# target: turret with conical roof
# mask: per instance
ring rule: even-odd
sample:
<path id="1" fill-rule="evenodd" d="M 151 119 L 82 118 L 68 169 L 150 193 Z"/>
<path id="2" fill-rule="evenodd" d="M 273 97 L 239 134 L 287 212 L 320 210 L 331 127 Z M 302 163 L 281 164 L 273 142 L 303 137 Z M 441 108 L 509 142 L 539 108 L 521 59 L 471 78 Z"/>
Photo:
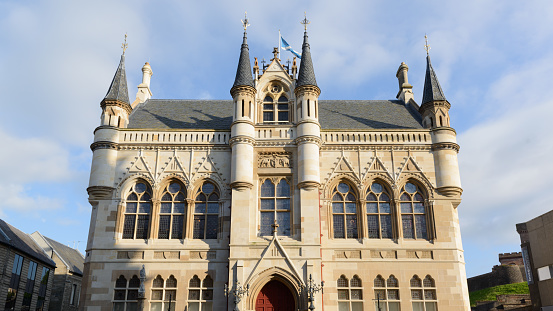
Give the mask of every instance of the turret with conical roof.
<path id="1" fill-rule="evenodd" d="M 119 65 L 106 95 L 101 103 L 102 110 L 102 116 L 101 125 L 106 125 L 124 128 L 128 125 L 128 117 L 132 110 L 129 99 L 126 75 L 125 70 L 125 56 L 123 51 Z"/>
<path id="2" fill-rule="evenodd" d="M 296 82 L 296 88 L 303 86 L 313 86 L 317 87 L 316 79 L 312 62 L 310 50 L 310 46 L 308 42 L 308 36 L 306 30 L 304 33 L 304 38 L 302 48 L 301 62 L 297 81 Z"/>
<path id="3" fill-rule="evenodd" d="M 449 110 L 451 106 L 449 102 L 446 99 L 439 82 L 436 74 L 432 66 L 429 55 L 427 55 L 427 62 L 426 73 L 423 92 L 423 97 L 419 111 L 421 113 L 423 120 L 423 126 L 427 128 L 446 127 L 450 127 L 449 116 Z"/>

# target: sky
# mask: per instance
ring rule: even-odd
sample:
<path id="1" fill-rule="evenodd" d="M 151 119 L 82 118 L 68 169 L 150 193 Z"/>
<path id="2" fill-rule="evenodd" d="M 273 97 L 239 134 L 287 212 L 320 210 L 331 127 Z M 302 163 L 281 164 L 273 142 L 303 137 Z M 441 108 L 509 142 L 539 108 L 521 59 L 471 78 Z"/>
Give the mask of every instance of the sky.
<path id="1" fill-rule="evenodd" d="M 307 11 L 309 38 L 317 81 L 322 92 L 320 99 L 394 99 L 399 87 L 395 74 L 402 61 L 409 65 L 409 78 L 417 102 L 421 101 L 425 70 L 424 34 L 428 35 L 432 62 L 446 97 L 451 104 L 450 117 L 460 145 L 459 162 L 463 189 L 462 202 L 458 207 L 468 277 L 488 272 L 498 263 L 498 253 L 520 251 L 520 241 L 514 224 L 527 221 L 553 209 L 549 188 L 553 180 L 553 141 L 549 136 L 553 102 L 546 90 L 551 89 L 553 62 L 553 1 L 502 1 L 480 0 L 448 1 L 349 1 L 291 1 L 236 0 L 232 1 L 140 1 L 2 0 L 0 4 L 0 95 L 0 145 L 0 218 L 27 233 L 38 231 L 44 235 L 84 251 L 89 228 L 91 208 L 86 191 L 91 164 L 93 131 L 100 123 L 100 103 L 107 91 L 120 59 L 122 42 L 127 32 L 126 70 L 131 101 L 135 98 L 143 64 L 149 60 L 153 71 L 151 86 L 154 98 L 173 99 L 228 99 L 236 71 L 243 32 L 241 22 L 246 10 L 251 25 L 248 29 L 249 56 L 269 60 L 278 41 L 278 30 L 295 49 L 301 49 L 303 26 L 299 23 Z M 284 51 L 281 57 L 284 61 L 293 56 Z"/>

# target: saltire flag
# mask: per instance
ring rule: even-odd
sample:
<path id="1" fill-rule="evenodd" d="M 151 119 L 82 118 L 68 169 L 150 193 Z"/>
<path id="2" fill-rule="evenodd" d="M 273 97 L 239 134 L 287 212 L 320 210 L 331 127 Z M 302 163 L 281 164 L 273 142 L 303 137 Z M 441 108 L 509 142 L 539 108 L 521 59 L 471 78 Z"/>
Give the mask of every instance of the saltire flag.
<path id="1" fill-rule="evenodd" d="M 296 51 L 287 43 L 285 39 L 282 36 L 280 37 L 281 41 L 281 48 L 285 50 L 289 51 L 296 56 L 301 59 L 301 54 Z"/>

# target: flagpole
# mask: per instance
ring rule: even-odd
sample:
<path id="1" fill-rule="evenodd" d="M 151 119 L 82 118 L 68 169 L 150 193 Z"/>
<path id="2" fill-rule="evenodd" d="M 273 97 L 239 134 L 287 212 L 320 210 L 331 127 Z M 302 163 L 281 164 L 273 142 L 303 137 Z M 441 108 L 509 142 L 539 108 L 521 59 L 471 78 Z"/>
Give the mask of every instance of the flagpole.
<path id="1" fill-rule="evenodd" d="M 279 31 L 279 38 L 278 43 L 279 41 L 278 57 L 280 59 L 281 43 L 281 37 L 280 28 Z"/>

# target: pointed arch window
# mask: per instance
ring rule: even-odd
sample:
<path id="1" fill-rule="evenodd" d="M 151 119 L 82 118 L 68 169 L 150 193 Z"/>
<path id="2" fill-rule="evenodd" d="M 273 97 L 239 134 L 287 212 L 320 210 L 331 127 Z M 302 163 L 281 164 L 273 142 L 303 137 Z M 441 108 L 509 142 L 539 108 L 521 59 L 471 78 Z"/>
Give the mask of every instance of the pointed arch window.
<path id="1" fill-rule="evenodd" d="M 348 283 L 348 279 L 343 275 L 337 280 L 338 294 L 338 310 L 343 311 L 363 311 L 363 302 L 362 283 L 360 278 L 356 274 Z"/>
<path id="2" fill-rule="evenodd" d="M 124 217 L 123 234 L 122 239 L 148 239 L 151 207 L 151 189 L 145 182 L 138 182 L 131 187 L 130 192 L 126 199 L 125 213 Z"/>
<path id="3" fill-rule="evenodd" d="M 208 274 L 202 282 L 197 275 L 193 275 L 195 276 L 190 280 L 189 284 L 188 303 L 188 311 L 213 311 L 213 280 Z"/>
<path id="4" fill-rule="evenodd" d="M 137 310 L 138 289 L 140 286 L 140 282 L 139 278 L 135 274 L 127 283 L 127 279 L 122 275 L 115 282 L 113 309 L 115 311 L 132 311 Z"/>
<path id="5" fill-rule="evenodd" d="M 165 282 L 163 278 L 159 275 L 153 280 L 152 285 L 151 304 L 150 311 L 163 311 L 169 309 L 169 302 L 171 302 L 171 310 L 175 310 L 175 304 L 177 288 L 177 281 L 172 274 Z"/>
<path id="6" fill-rule="evenodd" d="M 193 239 L 217 239 L 218 227 L 219 203 L 220 193 L 218 189 L 213 183 L 206 181 L 202 185 L 197 192 L 195 200 L 194 214 L 193 235 Z"/>
<path id="7" fill-rule="evenodd" d="M 399 283 L 396 277 L 391 274 L 385 282 L 384 278 L 380 274 L 374 279 L 375 307 L 376 310 L 383 309 L 381 310 L 395 311 L 400 311 L 399 287 Z"/>
<path id="8" fill-rule="evenodd" d="M 368 231 L 368 237 L 376 239 L 380 238 L 385 239 L 392 239 L 392 217 L 390 199 L 390 195 L 386 187 L 382 184 L 378 182 L 374 182 L 367 191 L 366 202 L 367 221 Z"/>
<path id="9" fill-rule="evenodd" d="M 158 239 L 184 239 L 185 215 L 187 206 L 184 187 L 179 183 L 172 181 L 165 188 L 161 200 L 159 222 Z"/>
<path id="10" fill-rule="evenodd" d="M 402 188 L 400 198 L 400 204 L 403 233 L 403 237 L 407 239 L 428 239 L 426 216 L 426 211 L 423 192 L 420 187 L 413 183 L 407 182 Z"/>
<path id="11" fill-rule="evenodd" d="M 333 224 L 333 233 L 334 238 L 358 238 L 357 201 L 355 194 L 349 184 L 341 182 L 333 189 L 332 200 Z"/>
<path id="12" fill-rule="evenodd" d="M 277 234 L 283 236 L 291 236 L 291 219 L 290 215 L 291 207 L 291 186 L 285 178 L 283 178 L 272 180 L 268 178 L 261 184 L 260 207 L 261 218 L 260 225 L 260 236 L 268 236 L 272 235 L 275 220 L 278 225 Z"/>
<path id="13" fill-rule="evenodd" d="M 437 300 L 435 283 L 433 278 L 429 275 L 426 276 L 424 280 L 422 280 L 416 275 L 414 275 L 410 282 L 412 306 L 414 311 L 437 311 Z"/>

